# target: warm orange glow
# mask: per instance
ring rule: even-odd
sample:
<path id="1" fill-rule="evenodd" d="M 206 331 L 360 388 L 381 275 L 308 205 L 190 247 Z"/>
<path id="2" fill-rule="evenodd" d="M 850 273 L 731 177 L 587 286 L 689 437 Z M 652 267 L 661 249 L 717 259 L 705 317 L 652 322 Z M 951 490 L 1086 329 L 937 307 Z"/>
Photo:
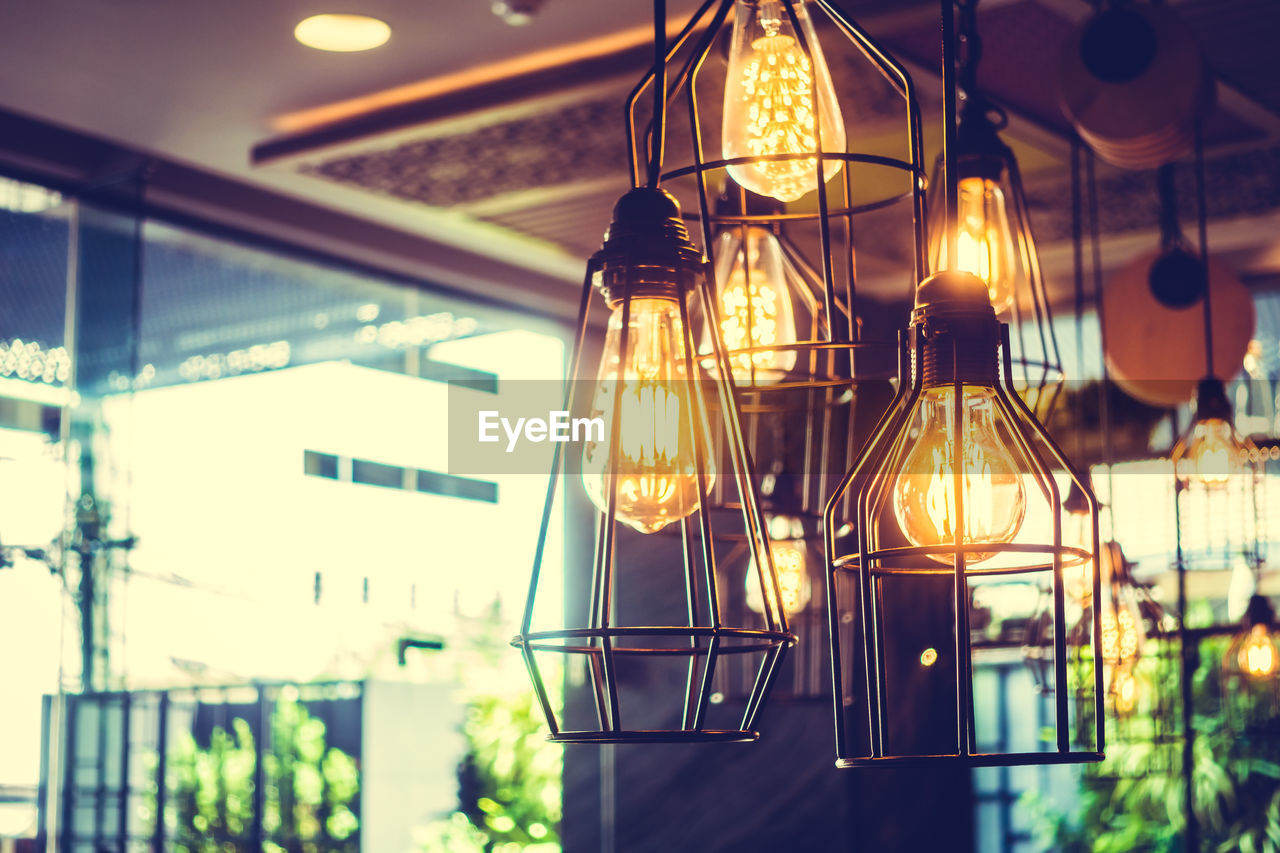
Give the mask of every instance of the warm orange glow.
<path id="1" fill-rule="evenodd" d="M 1011 542 L 1021 528 L 1026 508 L 1025 492 L 1016 464 L 997 431 L 991 390 L 975 386 L 963 386 L 961 484 L 965 517 L 962 538 L 964 544 Z M 955 541 L 956 513 L 955 412 L 953 388 L 927 389 L 922 404 L 924 415 L 918 438 L 905 461 L 894 488 L 894 513 L 906 537 L 916 546 L 951 545 Z M 990 558 L 992 553 L 966 552 L 965 561 L 972 564 Z M 949 553 L 928 555 L 938 562 L 950 563 L 954 557 Z"/>
<path id="2" fill-rule="evenodd" d="M 716 283 L 719 296 L 721 340 L 729 355 L 735 380 L 743 384 L 770 385 L 779 381 L 795 366 L 797 351 L 789 348 L 797 339 L 794 310 L 788 288 L 785 263 L 777 237 L 766 229 L 753 227 L 748 229 L 744 240 L 739 229 L 730 229 L 719 236 L 716 251 Z M 746 353 L 740 351 L 773 346 L 781 349 Z M 702 350 L 707 353 L 711 348 L 708 340 Z"/>
<path id="3" fill-rule="evenodd" d="M 980 178 L 965 178 L 958 182 L 958 221 L 956 225 L 956 260 L 949 258 L 947 236 L 939 226 L 932 236 L 931 256 L 935 270 L 958 269 L 975 274 L 987 284 L 989 298 L 997 313 L 1007 311 L 1013 303 L 1017 278 L 1013 235 L 1007 215 L 1005 198 L 999 186 L 991 180 Z"/>
<path id="4" fill-rule="evenodd" d="M 786 615 L 793 616 L 806 608 L 811 598 L 811 580 L 809 575 L 805 541 L 803 537 L 803 523 L 796 517 L 780 515 L 770 519 L 768 523 L 771 550 L 778 587 L 776 596 L 772 589 L 767 590 L 770 601 L 776 612 L 780 596 L 781 608 Z M 765 611 L 760 580 L 753 559 L 746 580 L 746 602 L 749 609 L 762 615 Z"/>
<path id="5" fill-rule="evenodd" d="M 805 53 L 787 12 L 778 0 L 740 1 L 736 4 L 725 91 L 721 148 L 726 159 L 817 153 L 820 144 L 825 153 L 843 152 L 846 141 L 844 124 L 830 76 L 803 3 L 795 1 L 793 10 L 803 29 L 812 60 Z M 735 181 L 751 191 L 789 203 L 818 188 L 818 163 L 812 156 L 789 159 L 758 161 L 731 165 L 726 168 Z M 835 158 L 822 163 L 823 180 L 830 180 L 844 164 Z"/>
<path id="6" fill-rule="evenodd" d="M 391 36 L 391 28 L 386 22 L 368 16 L 353 14 L 320 14 L 306 18 L 297 24 L 294 31 L 295 38 L 304 45 L 315 49 L 334 52 L 358 52 L 376 48 L 386 43 Z"/>
<path id="7" fill-rule="evenodd" d="M 649 42 L 653 36 L 652 26 L 645 25 L 594 39 L 535 52 L 486 64 L 345 100 L 280 115 L 272 119 L 272 127 L 280 133 L 296 133 L 339 122 L 364 114 L 485 85 L 578 61 L 612 54 Z M 669 34 L 678 34 L 680 26 L 676 21 L 669 30 Z"/>
<path id="8" fill-rule="evenodd" d="M 1118 716 L 1125 716 L 1131 714 L 1136 709 L 1138 694 L 1137 679 L 1130 668 L 1119 668 L 1114 674 L 1111 686 L 1111 695 L 1113 702 L 1113 709 Z"/>
<path id="9" fill-rule="evenodd" d="M 700 497 L 694 441 L 709 443 L 704 405 L 695 404 L 696 383 L 689 381 L 686 368 L 683 327 L 676 300 L 637 297 L 631 301 L 626 353 L 622 352 L 623 307 L 616 307 L 609 322 L 592 405 L 592 415 L 604 421 L 603 440 L 589 440 L 583 444 L 582 473 L 586 493 L 601 512 L 607 512 L 611 494 L 616 494 L 616 519 L 645 534 L 654 532 L 698 510 Z M 615 410 L 619 419 L 617 453 L 610 456 Z M 701 488 L 709 489 L 713 481 L 709 459 Z M 703 433 L 696 440 L 694 430 Z"/>
<path id="10" fill-rule="evenodd" d="M 1122 607 L 1118 610 L 1109 604 L 1101 612 L 1101 649 L 1104 662 L 1110 665 L 1128 665 L 1136 660 L 1141 650 L 1141 639 L 1137 622 L 1132 612 L 1126 607 Z"/>
<path id="11" fill-rule="evenodd" d="M 1181 481 L 1213 489 L 1225 487 L 1232 474 L 1243 469 L 1248 451 L 1230 422 L 1217 418 L 1207 418 L 1196 423 L 1185 443 L 1185 451 L 1177 457 L 1175 472 Z"/>
<path id="12" fill-rule="evenodd" d="M 1261 679 L 1276 676 L 1278 660 L 1273 638 L 1265 625 L 1259 624 L 1253 626 L 1239 651 L 1238 662 L 1242 671 L 1250 677 Z"/>

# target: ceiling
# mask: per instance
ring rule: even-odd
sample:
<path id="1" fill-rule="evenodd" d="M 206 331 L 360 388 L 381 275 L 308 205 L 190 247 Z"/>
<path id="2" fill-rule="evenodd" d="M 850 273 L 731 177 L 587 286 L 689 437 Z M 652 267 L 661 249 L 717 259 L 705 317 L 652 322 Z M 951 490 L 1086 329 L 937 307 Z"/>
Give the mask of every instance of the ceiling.
<path id="1" fill-rule="evenodd" d="M 304 0 L 175 3 L 162 0 L 46 0 L 8 4 L 0 40 L 0 108 L 190 168 L 347 217 L 339 221 L 257 211 L 261 227 L 347 255 L 399 254 L 399 268 L 518 303 L 552 293 L 556 312 L 571 312 L 584 256 L 597 245 L 613 199 L 627 186 L 621 100 L 643 71 L 650 37 L 650 4 L 642 1 L 550 0 L 528 27 L 510 27 L 490 12 L 488 0 L 360 0 L 335 6 Z M 1270 0 L 1193 0 L 1177 4 L 1221 79 L 1217 110 L 1209 128 L 1211 241 L 1257 282 L 1280 275 L 1280 68 L 1268 35 L 1280 29 L 1280 5 Z M 1016 113 L 1006 135 L 1023 164 L 1051 278 L 1070 262 L 1066 123 L 1056 105 L 1053 56 L 1056 46 L 1090 7 L 1081 0 L 983 0 L 978 17 L 986 45 L 982 81 Z M 922 89 L 929 158 L 937 149 L 936 4 L 919 0 L 846 0 L 843 6 L 906 63 Z M 1154 183 L 1149 173 L 1100 170 L 1108 265 L 1150 245 L 1155 228 Z M 368 53 L 321 53 L 295 43 L 291 28 L 303 17 L 323 11 L 361 12 L 391 22 L 391 42 Z M 891 132 L 892 98 L 837 68 L 838 79 L 873 147 Z M 888 262 L 901 253 L 903 229 L 886 221 L 878 244 Z M 695 6 L 689 0 L 668 0 L 670 20 L 680 23 Z M 723 74 L 720 57 L 711 58 L 706 74 Z M 363 232 L 340 224 L 354 220 L 377 227 Z"/>

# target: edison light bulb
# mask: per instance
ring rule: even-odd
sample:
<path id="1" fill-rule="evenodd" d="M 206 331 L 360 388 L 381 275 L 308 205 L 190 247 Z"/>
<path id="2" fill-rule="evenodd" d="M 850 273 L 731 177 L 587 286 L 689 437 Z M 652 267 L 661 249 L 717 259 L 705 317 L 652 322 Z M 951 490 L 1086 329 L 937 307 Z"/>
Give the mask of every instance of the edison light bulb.
<path id="1" fill-rule="evenodd" d="M 843 120 L 828 69 L 804 3 L 796 0 L 791 5 L 811 56 L 805 54 L 784 4 L 778 0 L 737 0 L 730 48 L 723 113 L 722 146 L 724 159 L 817 153 L 820 138 L 823 153 L 844 153 L 846 139 Z M 748 190 L 789 203 L 818 188 L 816 157 L 782 159 L 729 165 L 727 169 L 733 179 Z M 823 160 L 823 180 L 830 180 L 842 168 L 843 160 Z"/>
<path id="2" fill-rule="evenodd" d="M 948 256 L 948 241 L 940 218 L 932 236 L 932 257 L 934 270 L 957 269 L 973 273 L 986 283 L 990 300 L 997 315 L 1009 309 L 1014 301 L 1017 270 L 1012 232 L 1009 225 L 1004 196 L 998 185 L 990 179 L 974 177 L 958 181 L 958 213 L 955 263 Z"/>
<path id="3" fill-rule="evenodd" d="M 1248 451 L 1230 422 L 1219 418 L 1206 418 L 1195 423 L 1185 443 L 1185 450 L 1178 459 L 1176 466 L 1176 475 L 1183 484 L 1195 483 L 1206 488 L 1221 488 L 1227 484 L 1232 474 L 1242 468 Z"/>
<path id="4" fill-rule="evenodd" d="M 797 352 L 793 349 L 764 349 L 750 353 L 739 351 L 769 347 L 787 347 L 796 343 L 797 338 L 794 311 L 789 292 L 784 258 L 777 237 L 767 229 L 749 226 L 744 239 L 741 229 L 733 228 L 719 235 L 714 256 L 721 336 L 735 379 L 742 384 L 773 385 L 795 366 Z M 703 347 L 704 352 L 711 350 L 708 340 Z"/>
<path id="5" fill-rule="evenodd" d="M 1062 527 L 1062 541 L 1064 545 L 1089 553 L 1093 552 L 1093 518 L 1082 492 L 1073 480 L 1068 497 L 1064 503 L 1065 512 Z M 1071 601 L 1085 605 L 1091 600 L 1093 591 L 1093 560 L 1071 556 L 1062 568 L 1064 591 Z M 1104 551 L 1110 545 L 1103 545 Z"/>
<path id="6" fill-rule="evenodd" d="M 692 408 L 695 381 L 687 375 L 683 331 L 677 302 L 673 299 L 636 297 L 631 300 L 627 352 L 622 353 L 623 306 L 615 307 L 608 326 L 591 414 L 604 420 L 603 440 L 584 443 L 582 463 L 585 490 L 597 508 L 606 513 L 611 489 L 616 488 L 616 518 L 642 533 L 652 533 L 696 511 L 699 501 L 694 430 L 701 432 L 700 440 L 709 446 L 705 407 Z M 608 459 L 617 399 L 620 424 L 617 458 Z M 710 489 L 714 474 L 708 457 L 704 487 Z M 622 382 L 618 381 L 618 365 L 623 365 Z"/>
<path id="7" fill-rule="evenodd" d="M 1138 693 L 1137 679 L 1131 668 L 1126 667 L 1115 670 L 1110 685 L 1110 692 L 1113 703 L 1113 709 L 1117 715 L 1126 716 L 1133 713 L 1137 705 Z"/>
<path id="8" fill-rule="evenodd" d="M 993 390 L 978 386 L 964 386 L 961 417 L 962 454 L 961 466 L 965 528 L 962 532 L 964 544 L 999 543 L 1011 541 L 1020 529 L 1027 505 L 1021 477 L 1010 452 L 998 436 L 994 416 Z M 955 418 L 954 391 L 951 387 L 925 389 L 922 395 L 922 419 L 917 440 L 905 461 L 894 490 L 894 513 L 904 533 L 915 546 L 953 545 L 955 538 L 955 506 L 956 466 L 954 455 Z M 992 553 L 966 552 L 965 561 L 970 564 L 990 558 Z M 930 554 L 932 559 L 945 563 L 953 562 L 950 554 Z"/>
<path id="9" fill-rule="evenodd" d="M 1139 621 L 1129 607 L 1122 604 L 1118 607 L 1108 603 L 1103 609 L 1100 615 L 1101 628 L 1100 641 L 1102 657 L 1105 664 L 1113 666 L 1119 665 L 1123 666 L 1132 664 L 1138 658 L 1142 644 Z"/>
<path id="10" fill-rule="evenodd" d="M 778 515 L 769 519 L 768 526 L 771 550 L 782 609 L 789 617 L 804 610 L 811 597 L 811 580 L 809 576 L 802 520 L 792 516 Z M 761 589 L 761 580 L 753 557 L 749 565 L 746 578 L 746 602 L 749 609 L 758 614 L 765 614 L 764 600 Z M 777 606 L 772 588 L 767 591 L 776 612 Z"/>
<path id="11" fill-rule="evenodd" d="M 1251 627 L 1238 652 L 1238 663 L 1242 672 L 1251 677 L 1260 679 L 1275 677 L 1279 663 L 1274 638 L 1266 625 L 1256 624 Z"/>

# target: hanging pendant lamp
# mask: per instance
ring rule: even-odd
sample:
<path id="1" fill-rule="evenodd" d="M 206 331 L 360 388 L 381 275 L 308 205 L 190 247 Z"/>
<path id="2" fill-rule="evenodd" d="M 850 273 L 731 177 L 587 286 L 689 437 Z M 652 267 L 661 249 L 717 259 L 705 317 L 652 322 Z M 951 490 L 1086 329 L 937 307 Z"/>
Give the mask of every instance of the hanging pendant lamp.
<path id="1" fill-rule="evenodd" d="M 583 443 L 580 468 L 556 447 L 525 612 L 514 645 L 521 650 L 554 742 L 610 743 L 749 741 L 758 738 L 756 722 L 779 664 L 795 639 L 787 627 L 752 469 L 733 392 L 731 363 L 714 335 L 710 354 L 700 358 L 692 319 L 698 311 L 715 325 L 718 313 L 705 259 L 689 238 L 677 200 L 659 186 L 662 160 L 661 131 L 666 99 L 664 3 L 655 3 L 655 131 L 646 179 L 618 200 L 603 246 L 587 264 L 566 409 L 604 420 L 604 430 Z M 580 485 L 595 506 L 595 546 L 585 611 L 571 608 L 576 621 L 548 628 L 536 624 L 548 533 L 560 479 L 574 483 L 580 470 Z M 737 626 L 723 617 L 718 563 L 725 541 L 745 541 L 765 604 L 759 626 Z M 725 657 L 752 657 L 757 674 L 746 702 L 735 709 L 712 701 L 715 673 Z M 587 685 L 593 710 L 576 719 L 552 703 L 546 679 L 564 666 Z M 599 369 L 583 365 L 590 326 L 601 301 L 610 315 Z M 735 494 L 733 513 L 715 513 L 708 494 L 714 485 Z M 664 602 L 651 602 L 653 589 L 681 590 Z M 576 389 L 589 385 L 589 401 Z M 671 685 L 666 694 L 654 684 Z"/>
<path id="2" fill-rule="evenodd" d="M 825 515 L 829 614 L 833 627 L 847 616 L 856 626 L 854 643 L 831 631 L 837 767 L 947 763 L 978 765 L 1074 763 L 1103 758 L 1102 687 L 1098 617 L 1080 647 L 1071 647 L 1073 634 L 1067 621 L 1064 575 L 1073 565 L 1097 564 L 1097 499 L 1024 402 L 1014 392 L 1008 327 L 997 320 L 986 282 L 966 270 L 944 270 L 920 282 L 910 325 L 901 341 L 899 392 L 828 504 Z M 975 678 L 986 644 L 975 640 L 983 627 L 971 619 L 975 597 L 1005 582 L 1044 579 L 1053 592 L 1052 673 L 1054 692 L 1047 737 L 1040 749 L 1001 751 L 978 743 L 979 715 L 996 713 L 992 703 L 976 701 Z M 888 609 L 946 590 L 948 624 L 938 630 L 950 643 L 931 650 L 928 679 L 935 695 L 951 697 L 950 724 L 939 727 L 919 695 L 924 654 L 912 655 L 919 638 L 901 633 L 904 622 Z M 953 2 L 943 0 L 944 188 L 948 224 L 957 216 Z M 1054 471 L 1062 471 L 1084 494 L 1092 529 L 1087 550 L 1063 543 L 1064 502 Z M 832 533 L 848 524 L 857 532 L 852 550 L 839 545 Z M 947 227 L 947 258 L 956 258 L 957 232 Z M 1082 723 L 1074 693 L 1093 710 Z M 849 694 L 869 697 L 866 708 L 843 700 Z M 1100 595 L 1096 567 L 1090 579 L 1095 599 Z"/>
<path id="3" fill-rule="evenodd" d="M 1040 419 L 1047 419 L 1057 399 L 1065 377 L 1020 169 L 1014 153 L 999 135 L 1007 122 L 1005 111 L 987 98 L 977 83 L 982 47 L 976 16 L 978 0 L 959 3 L 958 36 L 964 49 L 956 78 L 964 99 L 956 135 L 955 180 L 959 206 L 951 226 L 956 232 L 954 256 L 949 255 L 948 210 L 941 197 L 945 184 L 941 156 L 933 172 L 929 229 L 930 270 L 961 269 L 983 278 L 997 315 L 1009 321 L 1013 348 L 1012 361 L 1017 388 Z"/>
<path id="4" fill-rule="evenodd" d="M 701 314 L 702 354 L 717 337 L 728 358 L 747 445 L 769 499 L 764 512 L 776 563 L 794 569 L 804 559 L 820 578 L 822 509 L 864 436 L 855 423 L 879 417 L 897 364 L 893 341 L 864 334 L 858 292 L 861 224 L 871 215 L 896 221 L 904 244 L 901 282 L 918 281 L 924 270 L 924 189 L 920 113 L 914 85 L 904 69 L 833 3 L 816 0 L 706 0 L 667 48 L 663 72 L 672 81 L 662 121 L 652 121 L 643 94 L 657 76 L 652 72 L 639 82 L 628 103 L 631 163 L 636 179 L 654 142 L 667 150 L 661 184 L 680 198 L 713 257 L 713 284 L 718 318 L 713 325 Z M 859 151 L 855 128 L 843 120 L 856 109 L 848 95 L 850 79 L 884 82 L 900 106 L 898 150 Z M 785 677 L 779 688 L 795 696 L 829 695 L 820 596 L 811 594 L 792 625 L 805 642 L 789 657 L 794 678 Z M 760 597 L 741 597 L 753 585 L 750 559 L 740 551 L 722 562 L 727 607 L 753 619 Z M 734 513 L 736 495 L 717 481 L 708 496 L 712 506 Z M 721 684 L 727 697 L 737 696 L 753 683 L 749 676 Z M 860 393 L 869 379 L 877 383 L 876 394 Z M 722 50 L 727 59 L 723 78 L 717 59 Z"/>

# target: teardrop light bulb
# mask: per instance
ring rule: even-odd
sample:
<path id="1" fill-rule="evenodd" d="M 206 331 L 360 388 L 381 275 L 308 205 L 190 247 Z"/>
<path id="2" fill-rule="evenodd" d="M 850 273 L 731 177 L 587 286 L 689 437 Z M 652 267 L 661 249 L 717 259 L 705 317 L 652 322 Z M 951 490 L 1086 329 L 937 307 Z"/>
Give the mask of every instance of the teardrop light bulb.
<path id="1" fill-rule="evenodd" d="M 1007 543 L 1017 535 L 1025 515 L 1026 499 L 1022 479 L 1009 449 L 1004 446 L 995 424 L 993 390 L 979 386 L 962 386 L 961 429 L 963 458 L 959 461 L 964 513 L 963 544 Z M 905 460 L 894 489 L 894 513 L 908 541 L 917 546 L 950 545 L 956 540 L 956 465 L 954 439 L 956 434 L 954 388 L 944 386 L 924 390 L 922 397 L 922 418 L 917 439 Z M 975 563 L 992 557 L 992 553 L 965 552 L 965 563 Z M 950 564 L 951 554 L 931 554 L 931 559 Z"/>
<path id="2" fill-rule="evenodd" d="M 786 263 L 777 237 L 766 228 L 751 227 L 744 229 L 731 227 L 718 237 L 714 254 L 721 338 L 736 382 L 746 385 L 772 385 L 781 380 L 796 364 L 796 350 L 788 348 L 797 342 L 795 315 L 787 280 Z M 703 347 L 704 352 L 711 351 L 708 340 Z"/>
<path id="3" fill-rule="evenodd" d="M 799 613 L 807 607 L 812 593 L 802 521 L 798 517 L 779 515 L 768 519 L 770 545 L 778 586 L 777 594 L 771 589 L 766 590 L 775 612 L 780 598 L 781 608 L 789 617 Z M 746 603 L 749 609 L 758 614 L 766 613 L 759 574 L 753 557 L 746 572 Z"/>
<path id="4" fill-rule="evenodd" d="M 723 109 L 722 148 L 724 159 L 817 153 L 820 139 L 822 153 L 844 153 L 846 141 L 844 123 L 829 71 L 803 0 L 739 0 L 735 4 Z M 728 165 L 729 176 L 746 189 L 787 202 L 797 200 L 818 188 L 816 157 L 800 156 Z M 824 160 L 822 171 L 824 181 L 836 176 L 843 164 L 841 159 Z M 785 5 L 789 4 L 802 30 L 803 45 Z"/>
<path id="5" fill-rule="evenodd" d="M 674 299 L 636 297 L 631 300 L 626 352 L 622 353 L 623 305 L 614 308 L 609 323 L 590 415 L 604 419 L 603 440 L 588 440 L 583 447 L 582 474 L 586 492 L 599 511 L 607 513 L 610 491 L 616 487 L 616 518 L 642 533 L 652 533 L 694 512 L 700 504 L 694 440 L 709 446 L 706 412 L 693 406 L 694 383 L 686 370 L 684 335 L 678 304 Z M 617 458 L 609 458 L 616 396 L 619 421 Z M 705 458 L 704 488 L 709 489 L 715 477 L 711 458 Z M 622 380 L 618 380 L 619 364 L 623 366 Z"/>
<path id="6" fill-rule="evenodd" d="M 975 274 L 986 283 L 991 303 L 998 315 L 1013 305 L 1017 273 L 1014 244 L 1003 192 L 993 180 L 971 176 L 958 181 L 957 256 L 953 263 L 948 256 L 948 239 L 943 227 L 942 206 L 937 207 L 939 214 L 931 235 L 931 259 L 934 270 L 958 269 Z"/>

